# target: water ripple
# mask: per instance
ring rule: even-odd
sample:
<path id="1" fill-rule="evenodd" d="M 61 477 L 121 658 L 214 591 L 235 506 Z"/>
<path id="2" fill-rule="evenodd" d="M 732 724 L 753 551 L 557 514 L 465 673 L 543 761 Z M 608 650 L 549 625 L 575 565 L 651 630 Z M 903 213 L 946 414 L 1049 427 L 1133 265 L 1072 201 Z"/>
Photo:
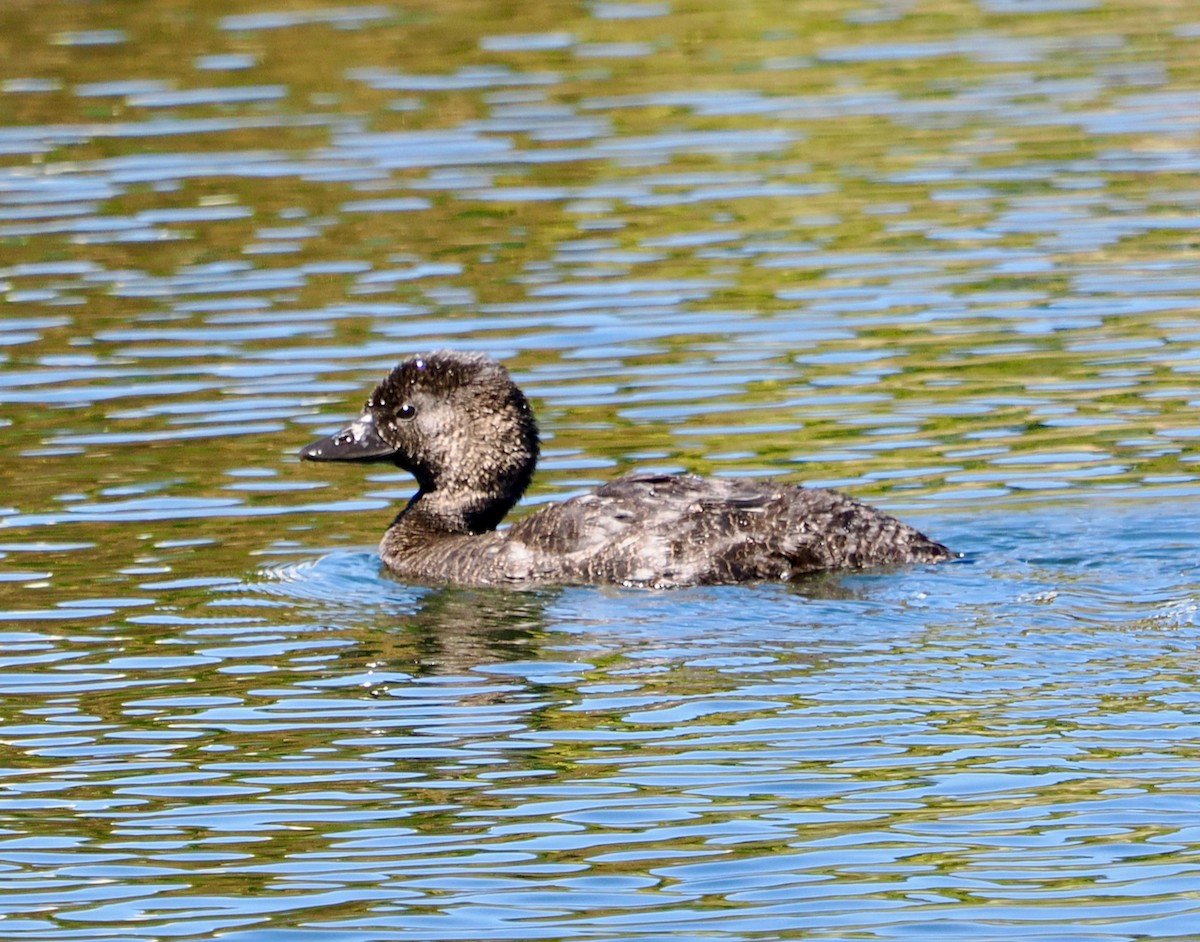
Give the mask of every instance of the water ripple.
<path id="1" fill-rule="evenodd" d="M 0 299 L 0 437 L 6 446 L 0 568 L 5 924 L 11 938 L 435 939 L 923 938 L 1190 938 L 1197 916 L 1194 656 L 1197 628 L 1197 309 L 1195 92 L 1188 50 L 1199 28 L 1187 8 L 1085 0 L 983 0 L 970 26 L 911 3 L 800 9 L 594 2 L 553 23 L 537 8 L 413 11 L 371 3 L 179 16 L 165 1 L 117 11 L 51 1 L 5 9 L 6 77 L 0 84 Z M 912 520 L 965 555 L 946 566 L 668 593 L 577 587 L 520 592 L 407 586 L 383 573 L 374 545 L 414 483 L 398 469 L 300 465 L 296 447 L 355 413 L 370 385 L 402 355 L 442 346 L 498 355 L 532 397 L 546 442 L 529 507 L 641 467 L 842 486 Z"/>

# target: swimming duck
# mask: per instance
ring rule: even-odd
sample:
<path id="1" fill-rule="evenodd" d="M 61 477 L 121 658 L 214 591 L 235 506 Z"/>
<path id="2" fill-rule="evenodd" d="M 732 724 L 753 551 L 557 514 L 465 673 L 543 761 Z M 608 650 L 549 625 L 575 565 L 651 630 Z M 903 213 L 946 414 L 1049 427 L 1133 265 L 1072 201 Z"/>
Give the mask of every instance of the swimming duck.
<path id="1" fill-rule="evenodd" d="M 528 486 L 539 454 L 538 430 L 529 402 L 501 364 L 483 354 L 440 351 L 402 361 L 375 387 L 359 417 L 345 429 L 302 448 L 300 458 L 318 461 L 379 461 L 392 463 L 414 475 L 418 489 L 387 530 L 379 547 L 383 561 L 395 574 L 410 581 L 466 584 L 607 583 L 656 587 L 793 579 L 807 573 L 942 560 L 952 555 L 946 547 L 887 514 L 836 491 L 785 484 L 763 479 L 712 479 L 689 475 L 634 473 L 614 479 L 590 493 L 544 507 L 499 531 L 497 527 Z"/>

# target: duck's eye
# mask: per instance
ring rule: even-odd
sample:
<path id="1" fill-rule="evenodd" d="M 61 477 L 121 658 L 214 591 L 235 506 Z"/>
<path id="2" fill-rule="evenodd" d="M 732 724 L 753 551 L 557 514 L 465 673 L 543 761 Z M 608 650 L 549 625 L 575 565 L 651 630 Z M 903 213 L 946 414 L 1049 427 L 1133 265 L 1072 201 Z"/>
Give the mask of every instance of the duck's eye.
<path id="1" fill-rule="evenodd" d="M 416 416 L 416 407 L 409 403 L 405 403 L 398 409 L 398 417 L 402 420 L 410 420 Z"/>

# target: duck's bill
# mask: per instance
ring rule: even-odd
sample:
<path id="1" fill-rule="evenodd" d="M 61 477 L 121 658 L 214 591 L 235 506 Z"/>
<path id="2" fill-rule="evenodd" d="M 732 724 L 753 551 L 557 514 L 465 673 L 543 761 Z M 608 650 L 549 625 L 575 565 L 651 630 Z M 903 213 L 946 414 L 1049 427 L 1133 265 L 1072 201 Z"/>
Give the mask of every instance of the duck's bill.
<path id="1" fill-rule="evenodd" d="M 299 455 L 301 459 L 321 461 L 380 461 L 390 459 L 398 451 L 380 436 L 375 426 L 373 418 L 369 413 L 365 413 L 348 427 L 332 435 L 310 443 L 300 450 Z"/>

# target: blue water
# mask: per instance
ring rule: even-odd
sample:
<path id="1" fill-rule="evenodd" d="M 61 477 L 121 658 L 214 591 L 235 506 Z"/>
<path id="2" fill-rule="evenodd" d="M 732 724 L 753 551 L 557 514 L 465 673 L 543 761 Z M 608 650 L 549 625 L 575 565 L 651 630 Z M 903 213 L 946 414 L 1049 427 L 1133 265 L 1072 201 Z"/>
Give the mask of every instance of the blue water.
<path id="1" fill-rule="evenodd" d="M 824 939 L 1118 940 L 1195 938 L 1200 913 L 1197 744 L 1200 272 L 1194 250 L 1199 87 L 1191 61 L 1200 22 L 1186 6 L 1071 0 L 834 5 L 613 3 L 530 7 L 296 4 L 227 10 L 155 0 L 120 7 L 49 1 L 0 9 L 0 925 L 7 939 L 129 940 Z M 296 449 L 354 414 L 373 383 L 400 358 L 438 346 L 482 350 L 504 359 L 538 411 L 545 457 L 520 513 L 637 468 L 779 478 L 842 488 L 913 522 L 963 555 L 944 565 L 668 592 L 581 586 L 505 591 L 407 585 L 382 572 L 374 545 L 413 482 L 397 469 L 300 465 Z"/>
<path id="2" fill-rule="evenodd" d="M 592 588 L 507 592 L 406 587 L 383 575 L 372 552 L 348 550 L 267 565 L 253 578 L 206 586 L 187 610 L 126 598 L 96 602 L 122 614 L 120 631 L 101 612 L 23 624 L 5 634 L 4 694 L 18 704 L 4 737 L 18 764 L 7 771 L 10 836 L 0 843 L 16 937 L 285 938 L 689 938 L 1004 937 L 1018 931 L 1039 938 L 1186 937 L 1195 918 L 1195 788 L 1197 592 L 1195 499 L 1176 502 L 1171 531 L 1151 530 L 1146 501 L 1060 503 L 930 519 L 968 557 L 948 565 L 814 580 L 810 585 L 701 588 L 670 592 Z M 169 600 L 173 584 L 155 580 L 144 591 Z"/>

